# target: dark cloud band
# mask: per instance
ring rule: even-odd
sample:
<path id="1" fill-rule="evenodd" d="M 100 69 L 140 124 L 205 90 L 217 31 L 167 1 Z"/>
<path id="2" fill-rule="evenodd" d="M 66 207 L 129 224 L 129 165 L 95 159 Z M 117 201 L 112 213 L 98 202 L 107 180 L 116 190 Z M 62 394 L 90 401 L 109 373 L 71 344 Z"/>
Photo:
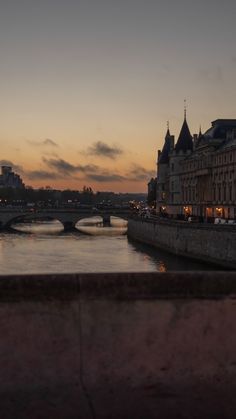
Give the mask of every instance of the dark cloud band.
<path id="1" fill-rule="evenodd" d="M 88 149 L 86 153 L 86 154 L 91 155 L 104 157 L 112 159 L 115 159 L 124 153 L 122 149 L 116 146 L 111 146 L 101 141 L 97 141 L 99 142 L 96 142 L 90 147 Z"/>
<path id="2" fill-rule="evenodd" d="M 45 146 L 58 147 L 60 146 L 53 140 L 48 138 L 42 141 L 36 141 L 30 140 L 26 141 L 32 146 L 37 147 Z"/>

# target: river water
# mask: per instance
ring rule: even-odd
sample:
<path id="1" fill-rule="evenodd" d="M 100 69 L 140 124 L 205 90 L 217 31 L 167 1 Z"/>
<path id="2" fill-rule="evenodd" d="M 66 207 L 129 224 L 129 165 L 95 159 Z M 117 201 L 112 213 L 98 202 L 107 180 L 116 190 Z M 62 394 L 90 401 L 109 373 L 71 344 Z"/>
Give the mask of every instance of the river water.
<path id="1" fill-rule="evenodd" d="M 76 224 L 77 231 L 68 233 L 64 232 L 61 224 L 57 221 L 29 224 L 24 223 L 13 226 L 18 229 L 13 233 L 1 232 L 0 237 L 0 274 L 7 274 L 30 273 L 95 272 L 161 271 L 159 272 L 178 270 L 205 270 L 212 269 L 211 266 L 175 256 L 151 247 L 128 240 L 126 233 L 127 223 L 123 220 L 113 217 L 111 221 L 111 227 L 103 227 L 101 220 L 97 216 L 92 219 L 86 219 Z"/>

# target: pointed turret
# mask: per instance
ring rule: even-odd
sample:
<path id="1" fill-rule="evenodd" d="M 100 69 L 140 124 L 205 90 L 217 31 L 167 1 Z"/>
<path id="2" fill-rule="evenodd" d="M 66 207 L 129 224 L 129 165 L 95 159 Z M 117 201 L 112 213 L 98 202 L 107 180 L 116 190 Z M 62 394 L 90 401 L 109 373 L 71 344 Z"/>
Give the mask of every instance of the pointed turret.
<path id="1" fill-rule="evenodd" d="M 170 135 L 169 126 L 167 126 L 167 132 L 165 138 L 165 142 L 159 158 L 158 163 L 161 164 L 168 164 L 169 160 L 169 154 L 171 150 L 173 143 L 173 136 Z"/>
<path id="2" fill-rule="evenodd" d="M 184 120 L 178 139 L 175 148 L 176 152 L 182 151 L 185 152 L 188 150 L 192 151 L 193 149 L 193 143 L 192 136 L 189 129 L 186 118 L 186 111 L 185 109 Z"/>

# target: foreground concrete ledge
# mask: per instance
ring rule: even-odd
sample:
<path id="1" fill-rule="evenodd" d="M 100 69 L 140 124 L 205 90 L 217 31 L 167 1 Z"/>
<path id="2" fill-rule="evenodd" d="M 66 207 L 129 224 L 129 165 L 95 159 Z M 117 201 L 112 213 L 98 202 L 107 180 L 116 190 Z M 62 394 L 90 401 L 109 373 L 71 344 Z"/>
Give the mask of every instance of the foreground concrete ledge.
<path id="1" fill-rule="evenodd" d="M 92 419 L 235 419 L 236 411 L 236 292 L 236 272 L 171 272 L 167 273 L 120 273 L 0 276 L 0 328 L 1 332 L 0 349 L 0 419 Z"/>
<path id="2" fill-rule="evenodd" d="M 180 272 L 156 273 L 135 272 L 131 273 L 90 273 L 68 274 L 44 274 L 22 275 L 4 275 L 0 276 L 0 302 L 21 301 L 40 301 L 44 300 L 49 301 L 71 301 L 76 299 L 80 296 L 85 298 L 94 299 L 100 298 L 121 300 L 138 299 L 199 299 L 221 299 L 227 297 L 236 298 L 236 272 L 222 271 Z"/>

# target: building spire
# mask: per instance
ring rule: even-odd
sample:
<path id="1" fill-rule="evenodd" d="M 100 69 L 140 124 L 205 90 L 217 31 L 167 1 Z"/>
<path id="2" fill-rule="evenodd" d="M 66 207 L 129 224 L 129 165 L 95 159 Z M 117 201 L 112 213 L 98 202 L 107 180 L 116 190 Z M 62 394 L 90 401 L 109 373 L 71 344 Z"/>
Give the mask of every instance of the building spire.
<path id="1" fill-rule="evenodd" d="M 186 103 L 186 99 L 184 99 L 184 120 L 186 121 L 187 108 Z"/>
<path id="2" fill-rule="evenodd" d="M 173 138 L 172 137 L 170 134 L 169 127 L 169 121 L 167 121 L 167 132 L 166 132 L 164 145 L 158 159 L 158 164 L 168 164 L 169 160 L 169 155 L 172 149 Z"/>
<path id="3" fill-rule="evenodd" d="M 167 121 L 167 131 L 166 136 L 170 136 L 169 125 L 169 121 Z"/>
<path id="4" fill-rule="evenodd" d="M 177 142 L 175 146 L 175 151 L 177 152 L 181 151 L 183 152 L 187 152 L 189 149 L 190 151 L 193 149 L 193 145 L 192 136 L 189 130 L 188 124 L 186 118 L 186 98 L 184 101 L 184 119 L 183 123 Z"/>

